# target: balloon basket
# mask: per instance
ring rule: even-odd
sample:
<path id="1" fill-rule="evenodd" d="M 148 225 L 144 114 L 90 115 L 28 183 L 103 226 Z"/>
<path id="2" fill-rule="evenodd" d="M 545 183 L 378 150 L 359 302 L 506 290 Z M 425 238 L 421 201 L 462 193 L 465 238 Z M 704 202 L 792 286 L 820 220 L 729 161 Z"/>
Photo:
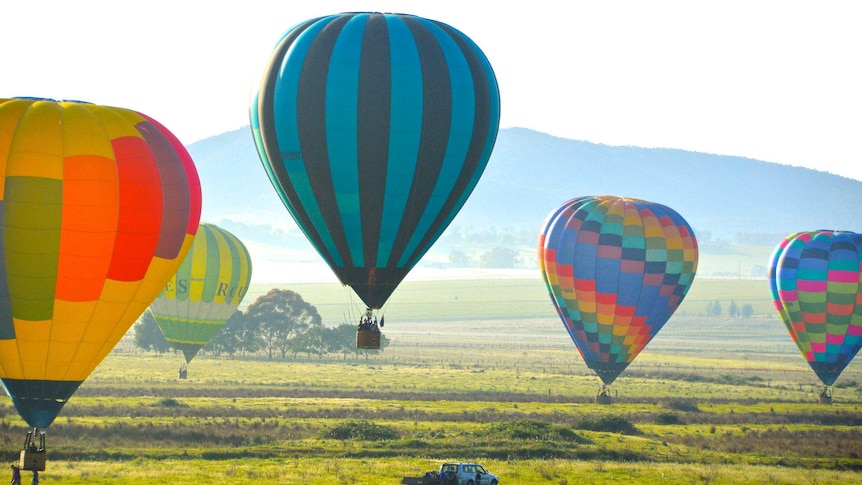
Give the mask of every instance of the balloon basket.
<path id="1" fill-rule="evenodd" d="M 20 451 L 19 463 L 19 467 L 21 470 L 38 471 L 44 471 L 46 466 L 46 450 L 34 451 L 24 449 Z"/>
<path id="2" fill-rule="evenodd" d="M 595 397 L 595 404 L 609 405 L 612 404 L 612 400 L 611 396 L 607 395 L 600 394 Z"/>
<path id="3" fill-rule="evenodd" d="M 827 387 L 822 390 L 818 397 L 818 404 L 831 405 L 832 403 L 832 394 L 831 389 Z"/>
<path id="4" fill-rule="evenodd" d="M 358 329 L 356 333 L 356 345 L 358 349 L 380 350 L 380 345 L 381 333 L 378 331 L 367 329 Z"/>
<path id="5" fill-rule="evenodd" d="M 608 405 L 612 404 L 612 400 L 609 389 L 607 385 L 602 385 L 595 397 L 595 404 Z"/>
<path id="6" fill-rule="evenodd" d="M 38 471 L 44 471 L 46 464 L 46 454 L 44 433 L 39 433 L 39 443 L 38 448 L 35 442 L 36 429 L 32 431 L 28 432 L 25 440 L 24 447 L 20 452 L 19 461 L 19 467 L 21 470 Z"/>

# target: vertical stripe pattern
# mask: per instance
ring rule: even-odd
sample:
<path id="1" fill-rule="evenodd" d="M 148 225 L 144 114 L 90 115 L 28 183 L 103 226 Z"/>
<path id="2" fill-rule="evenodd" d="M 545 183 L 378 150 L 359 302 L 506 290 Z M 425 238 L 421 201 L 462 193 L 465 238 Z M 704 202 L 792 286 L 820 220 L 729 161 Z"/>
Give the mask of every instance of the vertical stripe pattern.
<path id="1" fill-rule="evenodd" d="M 443 23 L 414 16 L 398 14 L 349 13 L 308 20 L 287 32 L 277 45 L 250 108 L 252 129 L 262 163 L 280 197 L 302 230 L 343 283 L 352 287 L 367 306 L 378 309 L 454 218 L 474 188 L 490 156 L 499 126 L 499 94 L 492 68 L 481 50 L 464 34 Z"/>
<path id="2" fill-rule="evenodd" d="M 191 248 L 179 269 L 152 304 L 150 309 L 166 339 L 183 352 L 187 363 L 191 361 L 201 348 L 219 331 L 235 312 L 248 290 L 252 268 L 250 255 L 244 244 L 230 232 L 211 224 L 201 223 Z"/>
<path id="3" fill-rule="evenodd" d="M 539 238 L 538 257 L 541 272 L 553 303 L 565 327 L 587 365 L 607 384 L 611 384 L 645 347 L 669 319 L 684 298 L 693 282 L 698 263 L 698 245 L 692 229 L 678 213 L 663 205 L 645 201 L 608 196 L 589 197 L 572 199 L 553 211 L 546 220 Z"/>
<path id="4" fill-rule="evenodd" d="M 192 159 L 173 134 L 153 119 L 132 110 L 75 102 L 61 102 L 30 98 L 0 99 L 0 331 L 0 377 L 20 414 L 33 427 L 47 428 L 65 402 L 153 300 L 179 266 L 192 241 L 197 228 L 201 205 L 200 184 Z"/>
<path id="5" fill-rule="evenodd" d="M 862 346 L 862 235 L 845 231 L 820 230 L 803 232 L 789 235 L 775 249 L 770 260 L 768 281 L 775 307 L 791 337 L 810 366 L 825 385 L 831 386 Z"/>

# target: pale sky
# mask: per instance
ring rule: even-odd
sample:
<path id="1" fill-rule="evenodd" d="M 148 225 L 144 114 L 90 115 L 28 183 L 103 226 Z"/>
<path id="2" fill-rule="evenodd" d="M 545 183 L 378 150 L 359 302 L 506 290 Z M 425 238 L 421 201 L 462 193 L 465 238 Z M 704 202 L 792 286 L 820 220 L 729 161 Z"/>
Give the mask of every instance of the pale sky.
<path id="1" fill-rule="evenodd" d="M 817 169 L 862 181 L 862 1 L 723 0 L 717 1 L 581 1 L 539 0 L 512 2 L 431 0 L 425 1 L 230 1 L 149 0 L 145 2 L 99 1 L 7 0 L 0 7 L 0 97 L 28 96 L 79 100 L 134 109 L 158 119 L 187 144 L 248 125 L 248 99 L 276 41 L 290 27 L 309 18 L 347 11 L 407 12 L 445 22 L 467 34 L 481 47 L 494 67 L 501 91 L 502 127 L 524 127 L 567 138 L 605 144 L 674 148 L 744 157 Z"/>

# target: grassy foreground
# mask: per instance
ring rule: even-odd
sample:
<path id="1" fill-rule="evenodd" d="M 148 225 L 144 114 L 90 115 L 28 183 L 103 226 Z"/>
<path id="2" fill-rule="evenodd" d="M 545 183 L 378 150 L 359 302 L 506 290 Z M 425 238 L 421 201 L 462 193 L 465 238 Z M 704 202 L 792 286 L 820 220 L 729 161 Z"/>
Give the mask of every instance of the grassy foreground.
<path id="1" fill-rule="evenodd" d="M 446 362 L 437 362 L 413 347 L 414 363 L 394 362 L 394 356 L 376 356 L 282 361 L 214 359 L 203 356 L 193 360 L 188 381 L 177 381 L 174 374 L 181 356 L 112 353 L 75 396 L 49 430 L 49 466 L 42 483 L 226 483 L 395 484 L 405 475 L 420 474 L 446 460 L 478 460 L 509 484 L 639 483 L 852 483 L 862 477 L 861 389 L 850 387 L 837 389 L 835 405 L 816 405 L 815 387 L 787 381 L 763 381 L 741 368 L 734 379 L 721 372 L 669 372 L 654 377 L 635 369 L 612 386 L 619 394 L 613 406 L 592 404 L 596 380 L 563 359 L 523 366 L 524 352 L 500 351 L 496 365 L 454 360 L 460 351 L 433 349 L 429 353 L 450 353 Z M 0 434 L 11 460 L 24 431 L 12 407 L 3 402 Z"/>
<path id="2" fill-rule="evenodd" d="M 122 347 L 107 357 L 69 402 L 48 432 L 49 462 L 41 483 L 90 484 L 239 484 L 244 483 L 397 484 L 403 475 L 419 475 L 447 460 L 479 461 L 508 484 L 642 483 L 732 483 L 841 484 L 862 482 L 862 374 L 856 362 L 847 368 L 836 385 L 834 405 L 817 404 L 817 381 L 776 319 L 764 313 L 746 319 L 702 316 L 697 310 L 701 302 L 742 297 L 756 289 L 722 282 L 693 296 L 691 309 L 676 316 L 612 387 L 614 405 L 592 404 L 598 381 L 581 360 L 558 321 L 541 313 L 531 286 L 499 280 L 466 292 L 433 281 L 416 286 L 415 309 L 427 308 L 425 319 L 387 318 L 386 333 L 393 344 L 382 353 L 322 357 L 299 355 L 271 362 L 259 356 L 229 358 L 200 355 L 190 364 L 188 381 L 175 379 L 181 355 L 156 355 Z M 7 399 L 0 402 L 0 438 L 9 461 L 14 460 L 26 429 Z M 453 306 L 433 317 L 430 292 L 450 296 Z M 299 292 L 314 304 L 338 298 L 328 293 Z M 519 297 L 530 304 L 504 306 L 499 301 Z M 505 318 L 493 316 L 498 305 L 507 309 Z M 468 309 L 474 313 L 460 320 L 452 315 Z"/>
<path id="3" fill-rule="evenodd" d="M 398 484 L 404 470 L 425 470 L 439 466 L 439 461 L 423 459 L 374 460 L 364 459 L 309 459 L 229 460 L 218 461 L 189 459 L 179 460 L 137 460 L 128 464 L 107 464 L 103 462 L 61 462 L 53 465 L 46 483 L 83 484 L 166 484 L 191 483 L 203 485 L 257 483 L 324 485 L 353 483 L 371 485 Z M 677 464 L 645 464 L 610 462 L 590 462 L 552 459 L 548 460 L 525 460 L 514 462 L 483 460 L 483 465 L 502 478 L 504 484 L 604 484 L 613 483 L 674 484 L 723 483 L 746 484 L 841 484 L 858 483 L 859 475 L 854 473 L 792 469 L 760 466 Z"/>

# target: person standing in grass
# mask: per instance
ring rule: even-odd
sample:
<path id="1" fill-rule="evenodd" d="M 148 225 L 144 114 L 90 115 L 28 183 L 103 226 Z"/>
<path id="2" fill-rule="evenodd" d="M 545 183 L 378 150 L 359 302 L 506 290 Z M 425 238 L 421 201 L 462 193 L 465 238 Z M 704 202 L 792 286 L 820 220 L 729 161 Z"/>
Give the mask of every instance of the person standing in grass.
<path id="1" fill-rule="evenodd" d="M 20 470 L 18 466 L 14 464 L 11 465 L 12 472 L 11 485 L 21 485 L 21 477 Z"/>
<path id="2" fill-rule="evenodd" d="M 39 478 L 38 471 L 34 469 L 33 472 L 33 474 L 32 485 L 38 485 L 39 482 Z"/>

